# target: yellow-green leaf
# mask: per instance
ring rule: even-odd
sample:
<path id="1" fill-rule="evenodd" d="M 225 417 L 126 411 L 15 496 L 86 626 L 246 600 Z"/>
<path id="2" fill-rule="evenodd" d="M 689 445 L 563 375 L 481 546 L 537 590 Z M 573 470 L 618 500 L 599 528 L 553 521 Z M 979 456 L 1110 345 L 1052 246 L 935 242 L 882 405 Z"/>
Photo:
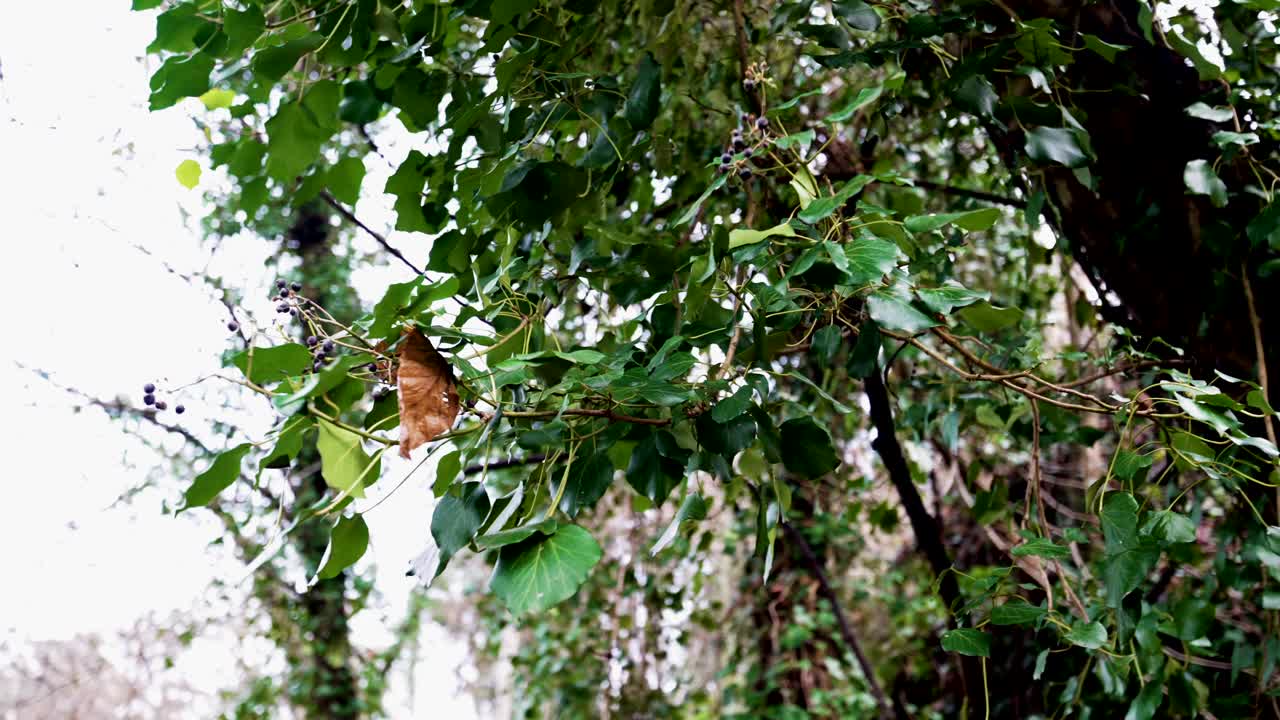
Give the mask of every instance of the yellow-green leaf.
<path id="1" fill-rule="evenodd" d="M 209 90 L 198 97 L 207 109 L 212 110 L 223 108 L 229 108 L 233 104 L 235 97 L 234 91 L 214 88 Z"/>
<path id="2" fill-rule="evenodd" d="M 175 174 L 179 183 L 188 189 L 192 189 L 198 185 L 202 173 L 202 169 L 197 161 L 188 159 L 181 162 L 175 170 Z"/>

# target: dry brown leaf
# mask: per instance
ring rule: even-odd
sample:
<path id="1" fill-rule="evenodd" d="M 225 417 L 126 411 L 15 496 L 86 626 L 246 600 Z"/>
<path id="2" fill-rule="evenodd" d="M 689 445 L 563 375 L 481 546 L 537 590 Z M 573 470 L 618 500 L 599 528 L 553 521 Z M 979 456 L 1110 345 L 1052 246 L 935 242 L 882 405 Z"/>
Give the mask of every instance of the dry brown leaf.
<path id="1" fill-rule="evenodd" d="M 459 411 L 459 400 L 451 366 L 420 331 L 415 328 L 408 331 L 400 349 L 397 378 L 401 433 L 400 455 L 405 458 L 416 448 L 451 429 Z"/>

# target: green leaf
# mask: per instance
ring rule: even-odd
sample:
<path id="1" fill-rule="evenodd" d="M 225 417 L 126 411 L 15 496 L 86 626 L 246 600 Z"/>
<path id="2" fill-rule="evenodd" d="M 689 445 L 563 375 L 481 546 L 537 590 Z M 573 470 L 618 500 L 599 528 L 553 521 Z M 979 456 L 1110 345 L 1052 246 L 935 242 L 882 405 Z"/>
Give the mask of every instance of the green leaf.
<path id="1" fill-rule="evenodd" d="M 321 126 L 313 112 L 298 102 L 284 103 L 265 125 L 268 137 L 268 152 L 267 171 L 272 178 L 282 183 L 291 183 L 316 160 L 324 143 L 332 134 L 331 130 Z"/>
<path id="2" fill-rule="evenodd" d="M 1100 522 L 1106 543 L 1102 577 L 1109 607 L 1118 607 L 1125 596 L 1139 586 L 1158 560 L 1159 552 L 1148 539 L 1139 537 L 1137 530 L 1137 503 L 1131 494 L 1113 491 L 1106 496 L 1100 518 Z"/>
<path id="3" fill-rule="evenodd" d="M 1037 127 L 1027 132 L 1025 149 L 1030 159 L 1043 164 L 1059 164 L 1071 168 L 1078 168 L 1086 166 L 1090 160 L 1080 142 L 1077 130 L 1067 128 Z"/>
<path id="4" fill-rule="evenodd" d="M 973 291 L 951 282 L 938 288 L 930 288 L 916 289 L 916 294 L 924 305 L 932 311 L 944 315 L 949 315 L 955 308 L 967 306 L 988 299 L 989 293 Z"/>
<path id="5" fill-rule="evenodd" d="M 1064 637 L 1069 642 L 1078 646 L 1090 649 L 1097 649 L 1102 647 L 1107 643 L 1108 635 L 1104 626 L 1098 622 L 1083 623 L 1078 621 L 1067 632 Z"/>
<path id="6" fill-rule="evenodd" d="M 954 224 L 967 231 L 976 231 L 990 229 L 1001 216 L 1000 210 L 993 208 L 985 208 L 980 210 L 907 217 L 904 221 L 904 228 L 913 233 L 921 233 L 933 231 L 950 224 Z"/>
<path id="7" fill-rule="evenodd" d="M 639 63 L 637 70 L 637 78 L 630 91 L 623 111 L 623 115 L 634 130 L 645 130 L 649 128 L 660 111 L 661 81 L 661 66 L 656 61 L 651 53 L 646 53 Z"/>
<path id="8" fill-rule="evenodd" d="M 804 153 L 813 141 L 816 135 L 813 130 L 805 130 L 800 132 L 787 135 L 779 138 L 774 141 L 774 146 L 781 149 L 787 149 L 798 148 L 800 153 Z"/>
<path id="9" fill-rule="evenodd" d="M 151 93 L 149 100 L 149 108 L 153 111 L 171 107 L 183 98 L 202 96 L 210 88 L 210 76 L 214 68 L 214 59 L 203 53 L 197 53 L 188 58 L 184 58 L 176 56 L 168 58 L 153 75 L 150 82 Z"/>
<path id="10" fill-rule="evenodd" d="M 238 353 L 231 358 L 231 363 L 242 372 L 249 381 L 259 386 L 283 380 L 288 377 L 299 375 L 312 364 L 311 354 L 304 345 L 297 343 L 289 343 L 270 347 L 255 347 Z"/>
<path id="11" fill-rule="evenodd" d="M 899 288 L 882 288 L 872 293 L 867 299 L 867 306 L 870 316 L 880 325 L 887 328 L 912 333 L 917 333 L 939 324 L 914 307 L 909 296 Z"/>
<path id="12" fill-rule="evenodd" d="M 780 427 L 782 462 L 788 471 L 809 479 L 816 479 L 835 469 L 840 463 L 827 430 L 816 423 L 813 419 L 806 417 L 788 420 Z"/>
<path id="13" fill-rule="evenodd" d="M 1147 681 L 1134 698 L 1127 711 L 1124 720 L 1152 720 L 1156 715 L 1157 711 L 1163 702 L 1165 685 L 1158 677 Z"/>
<path id="14" fill-rule="evenodd" d="M 1174 511 L 1164 510 L 1152 513 L 1142 528 L 1142 533 L 1153 537 L 1165 543 L 1187 543 L 1194 542 L 1196 538 L 1196 527 L 1190 518 Z"/>
<path id="15" fill-rule="evenodd" d="M 252 63 L 253 72 L 258 80 L 269 84 L 278 81 L 295 66 L 302 57 L 320 47 L 326 39 L 322 33 L 312 32 L 278 45 L 259 50 L 254 56 Z"/>
<path id="16" fill-rule="evenodd" d="M 546 518 L 515 527 L 487 533 L 475 539 L 477 546 L 484 550 L 495 549 L 519 543 L 537 534 L 550 535 L 554 533 L 561 524 L 553 518 Z"/>
<path id="17" fill-rule="evenodd" d="M 490 511 L 490 501 L 483 484 L 478 482 L 462 483 L 457 494 L 446 494 L 438 500 L 431 519 L 431 534 L 440 552 L 440 561 L 437 567 L 437 576 L 455 554 L 470 543 Z"/>
<path id="18" fill-rule="evenodd" d="M 994 117 L 995 107 L 999 101 L 999 97 L 992 84 L 986 77 L 979 75 L 971 75 L 960 83 L 955 91 L 954 98 L 961 107 L 981 117 L 988 118 Z"/>
<path id="19" fill-rule="evenodd" d="M 259 467 L 258 476 L 260 477 L 263 470 L 286 468 L 298 455 L 301 451 L 305 433 L 313 428 L 314 424 L 308 417 L 289 417 L 277 438 L 276 443 L 272 450 L 259 461 Z"/>
<path id="20" fill-rule="evenodd" d="M 1019 598 L 1012 598 L 1003 604 L 993 608 L 990 617 L 992 625 L 1023 625 L 1035 623 L 1045 616 L 1047 612 L 1045 608 L 1032 605 Z"/>
<path id="21" fill-rule="evenodd" d="M 1246 229 L 1246 233 L 1254 248 L 1267 244 L 1274 250 L 1280 250 L 1280 202 L 1273 201 L 1265 207 L 1254 219 L 1250 221 Z"/>
<path id="22" fill-rule="evenodd" d="M 1065 546 L 1058 545 L 1046 538 L 1034 538 L 1011 549 L 1010 554 L 1016 557 L 1033 556 L 1051 559 L 1061 559 L 1070 557 L 1070 550 Z"/>
<path id="23" fill-rule="evenodd" d="M 1200 158 L 1187 163 L 1183 175 L 1184 183 L 1189 193 L 1199 195 L 1208 195 L 1214 207 L 1225 207 L 1228 201 L 1228 195 L 1225 183 L 1217 176 L 1209 162 Z"/>
<path id="24" fill-rule="evenodd" d="M 669 494 L 677 479 L 683 477 L 683 465 L 663 455 L 659 448 L 659 443 L 675 445 L 675 439 L 666 430 L 657 430 L 637 443 L 632 452 L 626 472 L 627 481 L 635 490 L 648 499 L 655 505 L 661 505 Z"/>
<path id="25" fill-rule="evenodd" d="M 489 586 L 513 614 L 521 614 L 531 611 L 543 611 L 573 595 L 602 556 L 600 547 L 587 531 L 577 525 L 567 525 L 559 528 L 553 535 L 533 537 L 521 543 L 507 546 L 501 549 Z"/>
<path id="26" fill-rule="evenodd" d="M 1215 133 L 1212 137 L 1213 141 L 1220 149 L 1224 149 L 1230 146 L 1238 146 L 1242 147 L 1258 143 L 1260 140 L 1258 135 L 1251 132 L 1245 133 L 1241 133 L 1225 131 L 1221 131 Z"/>
<path id="27" fill-rule="evenodd" d="M 200 100 L 208 110 L 212 110 L 226 108 L 230 108 L 234 102 L 236 96 L 234 91 L 223 89 L 211 89 L 199 96 Z"/>
<path id="28" fill-rule="evenodd" d="M 202 174 L 202 169 L 200 165 L 197 161 L 190 159 L 185 159 L 177 167 L 175 171 L 176 178 L 180 184 L 188 189 L 193 189 L 198 185 Z"/>
<path id="29" fill-rule="evenodd" d="M 675 226 L 678 227 L 691 221 L 697 216 L 698 212 L 702 205 L 710 196 L 713 193 L 724 185 L 727 180 L 727 175 L 721 173 L 715 179 L 695 201 L 676 221 Z"/>
<path id="30" fill-rule="evenodd" d="M 881 85 L 861 89 L 852 101 L 843 108 L 827 117 L 827 121 L 832 123 L 843 122 L 850 119 L 861 109 L 878 99 L 882 92 Z"/>
<path id="31" fill-rule="evenodd" d="M 719 423 L 727 423 L 747 411 L 751 404 L 753 392 L 749 386 L 743 386 L 732 395 L 718 401 L 712 410 L 711 415 L 714 420 Z"/>
<path id="32" fill-rule="evenodd" d="M 861 285 L 877 282 L 896 267 L 902 253 L 897 244 L 874 236 L 866 235 L 857 238 L 844 247 L 847 260 L 847 268 L 842 268 L 848 275 L 848 284 Z"/>
<path id="33" fill-rule="evenodd" d="M 877 30 L 881 23 L 880 17 L 872 7 L 862 0 L 833 0 L 832 7 L 836 14 L 850 26 L 858 30 L 869 32 Z"/>
<path id="34" fill-rule="evenodd" d="M 538 0 L 494 0 L 491 5 L 490 12 L 490 20 L 496 25 L 505 25 L 520 16 L 530 12 L 538 7 Z"/>
<path id="35" fill-rule="evenodd" d="M 360 436 L 323 419 L 317 419 L 319 433 L 317 441 L 317 448 L 321 456 L 321 471 L 326 484 L 340 493 L 348 493 L 349 497 L 364 498 L 364 486 L 378 479 L 378 466 L 363 450 Z"/>
<path id="36" fill-rule="evenodd" d="M 735 229 L 729 233 L 729 248 L 732 249 L 743 246 L 757 243 L 774 236 L 795 237 L 796 233 L 788 221 L 762 231 L 747 229 Z"/>
<path id="37" fill-rule="evenodd" d="M 688 494 L 684 500 L 672 521 L 651 549 L 651 556 L 655 556 L 672 543 L 676 537 L 682 524 L 688 522 L 697 522 L 705 519 L 707 515 L 707 509 L 706 502 L 698 492 Z"/>
<path id="38" fill-rule="evenodd" d="M 1109 63 L 1114 63 L 1116 58 L 1117 54 L 1126 50 L 1131 46 L 1109 43 L 1100 39 L 1097 36 L 1088 34 L 1081 34 L 1084 41 L 1085 47 L 1102 57 Z"/>
<path id="39" fill-rule="evenodd" d="M 1019 308 L 1006 308 L 992 305 L 988 302 L 981 301 L 959 311 L 958 315 L 967 323 L 982 332 L 992 333 L 1017 324 L 1021 320 L 1023 313 Z"/>
<path id="40" fill-rule="evenodd" d="M 363 162 L 360 158 L 352 156 L 344 158 L 329 169 L 326 175 L 326 183 L 332 195 L 340 201 L 349 205 L 356 205 L 360 195 L 360 187 L 365 174 L 365 167 Z"/>
<path id="41" fill-rule="evenodd" d="M 367 550 L 369 538 L 369 530 L 362 516 L 357 514 L 350 517 L 342 517 L 331 531 L 330 539 L 320 563 L 320 568 L 316 576 L 317 579 L 327 579 L 335 577 L 359 560 Z"/>
<path id="42" fill-rule="evenodd" d="M 592 507 L 601 499 L 614 480 L 615 467 L 611 458 L 605 450 L 597 448 L 595 452 L 584 458 L 576 460 L 570 468 L 565 491 L 559 508 L 571 518 L 576 517 L 579 512 Z"/>
<path id="43" fill-rule="evenodd" d="M 436 466 L 436 473 L 431 485 L 433 494 L 438 498 L 444 496 L 462 471 L 460 451 L 454 450 L 442 456 Z M 387 395 L 394 403 L 396 399 L 395 394 Z"/>
<path id="44" fill-rule="evenodd" d="M 1225 106 L 1211 107 L 1202 102 L 1196 102 L 1183 110 L 1187 115 L 1217 123 L 1230 121 L 1234 116 L 1233 110 L 1229 107 Z"/>
<path id="45" fill-rule="evenodd" d="M 833 214 L 851 198 L 869 184 L 876 179 L 870 175 L 859 175 L 848 181 L 832 196 L 821 197 L 810 202 L 798 215 L 799 219 L 811 225 Z"/>
<path id="46" fill-rule="evenodd" d="M 969 656 L 990 657 L 990 637 L 981 631 L 973 628 L 958 628 L 946 632 L 942 635 L 941 642 L 942 648 L 947 651 Z"/>
<path id="47" fill-rule="evenodd" d="M 230 486 L 240 475 L 242 461 L 252 448 L 251 444 L 245 443 L 225 451 L 218 455 L 208 469 L 196 477 L 192 485 L 184 494 L 184 504 L 179 513 L 193 507 L 205 506 L 223 490 Z"/>

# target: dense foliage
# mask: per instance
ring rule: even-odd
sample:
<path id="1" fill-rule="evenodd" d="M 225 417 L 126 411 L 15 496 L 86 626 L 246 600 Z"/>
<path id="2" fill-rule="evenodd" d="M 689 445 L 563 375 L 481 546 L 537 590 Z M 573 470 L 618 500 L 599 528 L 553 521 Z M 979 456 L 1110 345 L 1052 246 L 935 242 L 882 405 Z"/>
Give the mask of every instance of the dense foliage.
<path id="1" fill-rule="evenodd" d="M 351 260 L 316 263 L 303 285 L 279 287 L 277 318 L 242 318 L 230 328 L 246 345 L 227 354 L 228 377 L 268 399 L 281 420 L 270 438 L 235 437 L 186 490 L 184 509 L 208 505 L 234 484 L 319 459 L 324 483 L 282 509 L 290 532 L 328 543 L 308 572 L 345 583 L 368 546 L 365 489 L 403 480 L 380 477 L 380 457 L 392 447 L 434 469 L 435 510 L 422 524 L 427 549 L 414 565 L 423 582 L 491 576 L 467 596 L 477 663 L 507 662 L 518 716 L 731 717 L 1229 717 L 1280 716 L 1280 532 L 1276 437 L 1267 377 L 1277 377 L 1279 273 L 1275 0 L 1249 0 L 1189 11 L 1147 2 L 861 2 L 426 0 L 191 0 L 164 4 L 158 17 L 151 108 L 201 98 L 210 165 L 230 181 L 205 225 L 210 238 L 286 237 L 293 252 L 330 241 L 332 223 L 374 238 L 406 276 L 370 308 L 337 307 Z M 386 236 L 353 211 L 358 199 L 391 195 L 396 233 Z M 396 248 L 430 245 L 428 265 L 419 269 Z M 368 167 L 395 165 L 384 187 L 366 187 Z M 179 181 L 199 185 L 201 160 L 179 167 Z M 352 717 L 378 708 L 351 703 L 321 714 Z"/>

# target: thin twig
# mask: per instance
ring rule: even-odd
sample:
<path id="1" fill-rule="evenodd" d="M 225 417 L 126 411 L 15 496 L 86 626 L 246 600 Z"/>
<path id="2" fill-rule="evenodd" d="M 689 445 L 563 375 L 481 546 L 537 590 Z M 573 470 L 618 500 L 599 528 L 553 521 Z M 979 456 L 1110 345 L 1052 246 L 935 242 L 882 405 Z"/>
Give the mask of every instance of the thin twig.
<path id="1" fill-rule="evenodd" d="M 1267 368 L 1267 362 L 1261 324 L 1261 319 L 1257 311 L 1255 299 L 1252 289 L 1247 267 L 1242 267 L 1242 282 L 1246 297 L 1257 358 L 1259 378 L 1264 401 L 1270 403 L 1270 389 Z M 1276 431 L 1271 416 L 1266 416 L 1263 422 L 1269 439 L 1273 446 L 1278 445 Z M 1280 516 L 1280 488 L 1276 489 L 1277 512 Z"/>
<path id="2" fill-rule="evenodd" d="M 321 198 L 347 220 L 354 224 L 374 239 L 389 252 L 417 274 L 421 276 L 422 272 L 415 266 L 397 249 L 390 244 L 384 236 L 372 229 L 360 220 L 326 190 L 320 193 Z"/>

